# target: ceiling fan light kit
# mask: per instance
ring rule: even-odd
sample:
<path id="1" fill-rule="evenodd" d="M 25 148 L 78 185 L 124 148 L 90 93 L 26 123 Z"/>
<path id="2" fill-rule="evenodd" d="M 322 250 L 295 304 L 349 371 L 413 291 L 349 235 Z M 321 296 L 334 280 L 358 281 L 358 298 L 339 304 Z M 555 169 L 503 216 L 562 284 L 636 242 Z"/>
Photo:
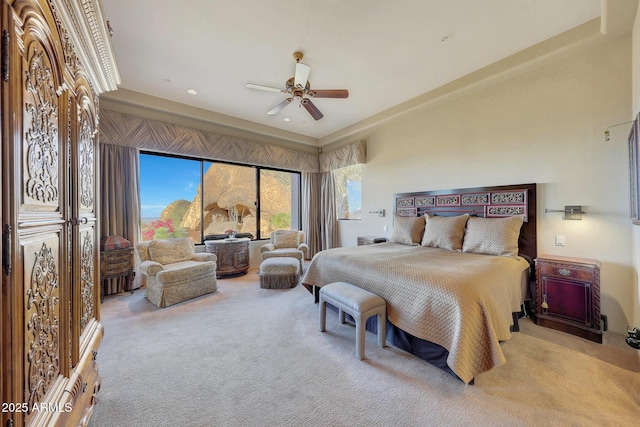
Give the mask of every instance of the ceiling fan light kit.
<path id="1" fill-rule="evenodd" d="M 303 58 L 302 52 L 294 52 L 293 56 L 296 61 L 295 75 L 287 80 L 283 89 L 260 85 L 250 83 L 246 85 L 247 88 L 265 91 L 283 93 L 291 95 L 268 111 L 266 115 L 276 115 L 295 99 L 300 103 L 315 120 L 319 120 L 324 117 L 322 113 L 309 98 L 348 98 L 348 90 L 344 89 L 316 90 L 312 90 L 308 78 L 312 67 L 300 62 Z"/>

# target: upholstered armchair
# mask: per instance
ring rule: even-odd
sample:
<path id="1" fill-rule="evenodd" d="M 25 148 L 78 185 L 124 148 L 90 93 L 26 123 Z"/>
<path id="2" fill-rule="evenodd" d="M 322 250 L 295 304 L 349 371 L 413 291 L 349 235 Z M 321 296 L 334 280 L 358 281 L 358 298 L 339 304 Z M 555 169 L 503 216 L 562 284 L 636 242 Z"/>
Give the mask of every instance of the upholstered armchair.
<path id="1" fill-rule="evenodd" d="M 195 253 L 195 246 L 189 238 L 177 238 L 175 239 L 146 241 L 136 245 L 136 252 L 140 261 L 140 270 L 146 280 L 146 298 L 160 308 L 168 306 L 209 293 L 217 292 L 216 266 L 216 254 L 206 253 Z"/>
<path id="2" fill-rule="evenodd" d="M 292 257 L 300 260 L 300 267 L 302 272 L 302 266 L 303 260 L 307 258 L 308 248 L 307 244 L 305 242 L 305 236 L 304 232 L 297 230 L 278 230 L 271 233 L 270 242 L 262 246 L 260 250 L 263 260 L 272 257 Z"/>

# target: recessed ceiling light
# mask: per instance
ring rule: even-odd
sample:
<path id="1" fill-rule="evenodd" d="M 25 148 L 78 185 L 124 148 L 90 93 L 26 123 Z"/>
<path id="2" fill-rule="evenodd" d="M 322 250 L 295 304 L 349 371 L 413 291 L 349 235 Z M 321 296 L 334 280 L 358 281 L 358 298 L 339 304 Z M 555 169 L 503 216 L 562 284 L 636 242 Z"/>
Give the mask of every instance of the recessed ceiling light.
<path id="1" fill-rule="evenodd" d="M 291 120 L 289 117 L 285 117 L 284 119 L 283 117 L 283 121 L 288 122 L 292 121 Z"/>
<path id="2" fill-rule="evenodd" d="M 186 92 L 191 95 L 196 95 L 199 93 L 196 90 L 192 89 L 187 89 Z"/>

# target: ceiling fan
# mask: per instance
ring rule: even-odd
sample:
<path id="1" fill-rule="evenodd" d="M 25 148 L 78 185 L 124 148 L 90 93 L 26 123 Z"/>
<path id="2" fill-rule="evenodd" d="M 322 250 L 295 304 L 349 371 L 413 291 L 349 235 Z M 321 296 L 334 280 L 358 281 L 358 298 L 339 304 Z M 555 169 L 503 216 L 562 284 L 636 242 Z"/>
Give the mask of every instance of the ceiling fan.
<path id="1" fill-rule="evenodd" d="M 298 52 L 294 52 L 293 56 L 296 61 L 295 75 L 287 80 L 284 89 L 277 88 L 249 83 L 245 86 L 252 89 L 274 92 L 285 93 L 291 95 L 268 111 L 266 115 L 274 115 L 278 113 L 294 100 L 299 100 L 301 104 L 315 120 L 320 120 L 323 116 L 319 109 L 313 103 L 310 98 L 348 98 L 348 90 L 343 89 L 321 90 L 312 90 L 308 78 L 310 73 L 311 67 L 301 62 L 304 53 Z"/>

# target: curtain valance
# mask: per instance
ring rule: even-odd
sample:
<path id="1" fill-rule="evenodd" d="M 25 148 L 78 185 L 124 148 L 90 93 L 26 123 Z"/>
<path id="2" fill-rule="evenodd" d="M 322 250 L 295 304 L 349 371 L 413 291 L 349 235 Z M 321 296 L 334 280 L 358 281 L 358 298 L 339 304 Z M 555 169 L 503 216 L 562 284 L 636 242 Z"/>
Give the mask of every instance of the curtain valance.
<path id="1" fill-rule="evenodd" d="M 319 155 L 320 168 L 320 172 L 326 172 L 357 164 L 366 163 L 366 143 L 363 139 L 343 146 L 336 149 L 324 152 Z"/>
<path id="2" fill-rule="evenodd" d="M 318 172 L 318 154 L 299 151 L 283 147 L 191 128 L 161 121 L 148 119 L 108 110 L 100 110 L 100 143 L 134 147 L 144 150 L 218 160 L 304 172 Z"/>

